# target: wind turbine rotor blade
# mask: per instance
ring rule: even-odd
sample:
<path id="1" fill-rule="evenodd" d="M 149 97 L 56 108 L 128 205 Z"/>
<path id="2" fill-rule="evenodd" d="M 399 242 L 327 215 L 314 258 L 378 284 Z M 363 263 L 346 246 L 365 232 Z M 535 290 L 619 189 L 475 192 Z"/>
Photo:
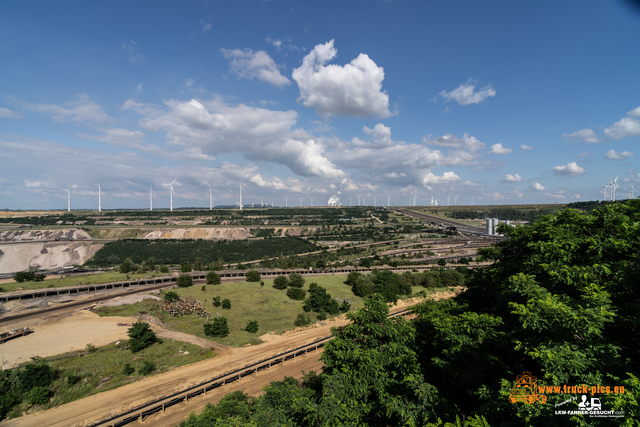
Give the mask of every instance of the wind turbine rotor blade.
<path id="1" fill-rule="evenodd" d="M 177 178 L 177 176 L 172 182 L 170 185 L 172 185 L 176 182 Z"/>

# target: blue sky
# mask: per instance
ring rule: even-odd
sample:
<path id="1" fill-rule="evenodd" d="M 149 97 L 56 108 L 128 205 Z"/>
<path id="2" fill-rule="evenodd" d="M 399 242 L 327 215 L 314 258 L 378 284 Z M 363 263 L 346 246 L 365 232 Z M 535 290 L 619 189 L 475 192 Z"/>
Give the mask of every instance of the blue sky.
<path id="1" fill-rule="evenodd" d="M 548 203 L 603 199 L 602 184 L 619 175 L 616 198 L 627 198 L 632 185 L 640 190 L 640 80 L 640 10 L 623 1 L 443 2 L 403 1 L 302 2 L 289 0 L 221 2 L 210 1 L 2 2 L 0 15 L 0 209 L 65 209 L 70 185 L 72 208 L 98 208 L 98 185 L 102 180 L 102 208 L 148 208 L 150 187 L 155 190 L 154 208 L 169 207 L 168 184 L 176 177 L 174 207 L 209 206 L 209 186 L 217 204 L 236 204 L 239 182 L 245 182 L 244 203 L 291 205 L 325 205 L 332 198 L 346 205 L 359 203 L 405 205 L 414 197 L 418 205 L 441 204 L 479 204 Z"/>

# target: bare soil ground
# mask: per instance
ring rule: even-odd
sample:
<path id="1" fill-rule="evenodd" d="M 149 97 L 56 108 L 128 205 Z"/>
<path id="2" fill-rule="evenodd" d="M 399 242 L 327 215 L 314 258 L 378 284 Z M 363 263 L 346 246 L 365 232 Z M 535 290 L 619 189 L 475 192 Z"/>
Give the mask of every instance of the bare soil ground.
<path id="1" fill-rule="evenodd" d="M 314 326 L 264 338 L 266 342 L 260 345 L 238 348 L 215 348 L 218 354 L 215 358 L 177 368 L 171 371 L 89 397 L 49 410 L 23 416 L 19 418 L 2 422 L 0 426 L 29 426 L 40 427 L 44 425 L 52 427 L 63 426 L 87 426 L 101 419 L 116 415 L 130 409 L 163 396 L 178 392 L 214 377 L 258 361 L 270 355 L 292 349 L 311 342 L 320 337 L 328 336 L 332 327 L 348 323 L 344 316 L 317 323 Z M 129 324 L 136 319 L 130 318 L 101 318 L 91 313 L 81 313 L 78 317 L 71 316 L 69 322 L 76 321 L 74 328 L 80 334 L 96 330 L 98 319 L 106 324 L 104 334 L 96 334 L 79 339 L 76 344 L 84 346 L 88 342 L 97 343 L 121 339 L 121 335 L 114 335 L 118 328 L 126 334 L 126 328 L 117 324 Z M 265 384 L 283 377 L 299 375 L 300 369 L 309 370 L 319 370 L 314 353 L 297 364 L 286 362 L 281 371 L 270 370 L 265 373 L 245 378 L 233 385 L 257 395 Z M 46 318 L 33 323 L 37 333 L 13 341 L 18 348 L 14 349 L 14 357 L 25 357 L 30 351 L 31 345 L 43 345 L 34 342 L 29 344 L 21 340 L 37 336 L 48 321 L 53 332 L 64 330 L 67 347 L 74 339 L 69 329 L 60 327 L 75 323 L 64 323 L 67 316 L 60 315 L 61 318 Z M 176 405 L 175 416 L 178 421 L 185 419 L 188 413 L 204 406 L 206 402 L 204 397 L 184 404 Z M 419 298 L 399 302 L 397 306 L 392 307 L 392 311 L 398 311 L 417 303 Z M 217 398 L 213 393 L 207 395 L 206 399 L 219 399 L 225 394 L 234 390 L 229 385 Z M 454 291 L 434 295 L 435 300 L 454 297 Z M 149 421 L 146 425 L 175 425 L 175 420 L 168 423 L 161 421 L 153 422 Z M 105 340 L 100 342 L 101 336 L 105 335 Z M 152 328 L 156 329 L 158 325 L 153 323 Z"/>

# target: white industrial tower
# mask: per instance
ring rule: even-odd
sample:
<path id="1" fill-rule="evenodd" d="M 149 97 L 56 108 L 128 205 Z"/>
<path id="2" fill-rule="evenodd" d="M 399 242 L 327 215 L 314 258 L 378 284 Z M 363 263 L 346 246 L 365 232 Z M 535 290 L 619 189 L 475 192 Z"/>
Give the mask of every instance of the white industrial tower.
<path id="1" fill-rule="evenodd" d="M 172 197 L 175 193 L 173 188 L 173 184 L 176 182 L 177 178 L 177 176 L 172 182 L 171 184 L 162 184 L 165 186 L 169 186 L 170 188 L 170 209 L 172 212 L 173 208 Z"/>

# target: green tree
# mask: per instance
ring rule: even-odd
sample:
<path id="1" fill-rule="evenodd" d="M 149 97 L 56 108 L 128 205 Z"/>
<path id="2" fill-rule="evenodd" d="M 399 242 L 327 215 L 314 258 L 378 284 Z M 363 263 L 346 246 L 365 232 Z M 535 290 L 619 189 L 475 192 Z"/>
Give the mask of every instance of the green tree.
<path id="1" fill-rule="evenodd" d="M 156 261 L 154 257 L 149 257 L 144 263 L 144 269 L 150 271 L 152 271 L 156 269 Z"/>
<path id="2" fill-rule="evenodd" d="M 255 270 L 249 270 L 245 275 L 246 281 L 249 282 L 259 282 L 261 278 L 261 276 L 259 272 Z"/>
<path id="3" fill-rule="evenodd" d="M 130 350 L 134 353 L 139 351 L 155 343 L 160 341 L 150 327 L 148 323 L 139 320 L 132 324 L 132 327 L 128 329 L 128 335 L 130 339 L 129 346 Z"/>
<path id="4" fill-rule="evenodd" d="M 209 271 L 206 276 L 207 284 L 213 285 L 217 285 L 221 284 L 221 279 L 218 273 L 217 273 L 213 271 Z"/>
<path id="5" fill-rule="evenodd" d="M 287 293 L 286 293 L 289 298 L 293 300 L 304 300 L 306 295 L 306 291 L 300 288 L 292 287 L 287 289 Z"/>
<path id="6" fill-rule="evenodd" d="M 163 273 L 169 273 L 169 268 L 165 265 L 164 265 L 160 267 L 160 272 Z"/>
<path id="7" fill-rule="evenodd" d="M 229 335 L 229 330 L 226 317 L 218 317 L 214 318 L 212 323 L 204 323 L 204 331 L 206 335 L 210 336 L 223 338 Z"/>
<path id="8" fill-rule="evenodd" d="M 330 314 L 339 314 L 339 307 L 337 302 L 327 293 L 326 289 L 316 284 L 316 286 L 310 286 L 309 291 L 309 296 L 305 301 L 303 307 L 304 311 L 309 312 L 309 311 L 322 312 L 326 312 Z"/>
<path id="9" fill-rule="evenodd" d="M 181 264 L 181 269 L 179 270 L 183 273 L 187 273 L 192 271 L 193 270 L 191 265 L 190 262 L 186 261 Z"/>
<path id="10" fill-rule="evenodd" d="M 218 307 L 222 304 L 221 303 L 222 300 L 220 296 L 216 296 L 212 298 L 212 303 L 214 307 Z"/>
<path id="11" fill-rule="evenodd" d="M 169 291 L 165 293 L 164 296 L 165 301 L 172 302 L 173 302 L 179 299 L 180 297 L 178 293 L 174 291 Z"/>
<path id="12" fill-rule="evenodd" d="M 132 272 L 134 268 L 134 264 L 130 258 L 128 258 L 120 265 L 119 269 L 120 273 L 126 274 Z"/>
<path id="13" fill-rule="evenodd" d="M 286 289 L 288 286 L 289 282 L 287 277 L 283 275 L 280 275 L 274 279 L 274 282 L 273 287 L 280 290 Z"/>
<path id="14" fill-rule="evenodd" d="M 41 405 L 49 402 L 50 393 L 48 389 L 40 386 L 37 386 L 29 391 L 27 398 L 28 402 L 32 405 Z"/>
<path id="15" fill-rule="evenodd" d="M 305 281 L 304 277 L 301 274 L 297 273 L 292 273 L 290 274 L 289 275 L 289 281 L 288 286 L 299 288 L 303 288 Z"/>
<path id="16" fill-rule="evenodd" d="M 221 305 L 223 309 L 231 309 L 231 301 L 228 299 L 223 299 Z"/>
<path id="17" fill-rule="evenodd" d="M 193 278 L 191 275 L 187 274 L 181 274 L 176 281 L 177 286 L 182 287 L 189 287 L 193 285 Z"/>
<path id="18" fill-rule="evenodd" d="M 257 321 L 252 321 L 250 320 L 247 324 L 244 330 L 250 333 L 257 333 L 259 326 Z"/>
<path id="19" fill-rule="evenodd" d="M 204 269 L 202 261 L 200 257 L 196 257 L 194 263 L 193 267 L 194 271 L 203 271 Z"/>
<path id="20" fill-rule="evenodd" d="M 295 321 L 294 322 L 294 326 L 299 327 L 304 327 L 309 325 L 313 323 L 309 315 L 305 313 L 299 313 Z"/>

